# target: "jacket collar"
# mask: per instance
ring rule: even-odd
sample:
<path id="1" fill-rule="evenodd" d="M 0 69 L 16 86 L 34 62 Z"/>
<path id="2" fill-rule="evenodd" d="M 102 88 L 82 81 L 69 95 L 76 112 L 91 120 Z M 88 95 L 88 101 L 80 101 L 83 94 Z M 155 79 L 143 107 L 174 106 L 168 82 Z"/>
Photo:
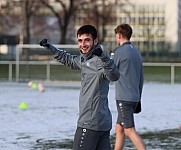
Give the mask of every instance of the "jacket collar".
<path id="1" fill-rule="evenodd" d="M 120 46 L 122 46 L 127 44 L 131 44 L 131 42 L 129 41 L 124 43 Z"/>
<path id="2" fill-rule="evenodd" d="M 84 54 L 81 52 L 80 51 L 81 55 L 81 62 L 85 61 L 91 58 L 92 58 L 92 53 L 93 49 L 88 52 L 89 53 Z"/>
<path id="3" fill-rule="evenodd" d="M 88 53 L 84 54 L 80 51 L 81 55 L 81 62 L 85 61 L 93 57 L 93 51 L 98 48 L 102 48 L 101 47 L 99 43 L 98 45 L 94 46 Z"/>

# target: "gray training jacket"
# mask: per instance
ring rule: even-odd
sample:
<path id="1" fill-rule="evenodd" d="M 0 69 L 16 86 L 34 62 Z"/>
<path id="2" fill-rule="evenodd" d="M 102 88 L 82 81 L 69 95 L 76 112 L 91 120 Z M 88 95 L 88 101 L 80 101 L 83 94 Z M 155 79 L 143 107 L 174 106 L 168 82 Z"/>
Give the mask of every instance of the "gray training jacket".
<path id="1" fill-rule="evenodd" d="M 102 53 L 100 57 L 93 55 L 92 50 L 87 54 L 81 54 L 80 56 L 72 55 L 67 52 L 64 50 L 59 49 L 55 48 L 52 44 L 49 48 L 50 49 L 52 53 L 54 58 L 65 65 L 73 69 L 77 69 L 81 70 L 81 86 L 79 100 L 79 116 L 77 124 L 78 127 L 89 129 L 97 131 L 107 131 L 111 130 L 112 126 L 112 118 L 108 105 L 108 97 L 109 85 L 110 81 L 114 81 L 118 80 L 120 75 L 118 69 L 114 63 L 114 61 L 108 57 L 108 55 L 104 52 Z M 100 46 L 99 44 L 98 47 Z"/>
<path id="2" fill-rule="evenodd" d="M 120 46 L 115 49 L 114 57 L 114 61 L 120 72 L 120 76 L 119 80 L 115 82 L 116 100 L 120 100 L 134 102 L 139 102 L 141 99 L 142 92 L 144 79 L 143 72 L 142 57 L 139 51 L 134 45 L 129 42 L 127 42 Z"/>

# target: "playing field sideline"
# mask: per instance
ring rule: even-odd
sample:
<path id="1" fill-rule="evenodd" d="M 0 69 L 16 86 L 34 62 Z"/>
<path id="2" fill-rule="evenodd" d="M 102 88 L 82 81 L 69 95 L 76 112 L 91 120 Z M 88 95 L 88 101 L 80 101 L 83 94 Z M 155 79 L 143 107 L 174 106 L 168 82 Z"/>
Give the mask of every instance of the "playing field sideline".
<path id="1" fill-rule="evenodd" d="M 18 81 L 22 82 L 27 81 L 33 80 L 62 81 L 79 81 L 80 79 L 80 71 L 78 70 L 71 70 L 71 69 L 59 64 L 60 63 L 51 63 L 53 64 L 38 62 L 40 63 L 35 62 L 27 63 L 25 62 L 19 65 Z M 146 82 L 154 82 L 177 83 L 181 83 L 181 64 L 179 63 L 180 64 L 174 63 L 176 64 L 160 63 L 157 64 L 153 63 L 145 63 L 144 66 L 144 78 Z M 17 79 L 16 65 L 9 62 L 5 62 L 7 63 L 0 63 L 0 80 L 3 81 L 8 81 L 6 80 L 12 81 L 16 81 Z"/>

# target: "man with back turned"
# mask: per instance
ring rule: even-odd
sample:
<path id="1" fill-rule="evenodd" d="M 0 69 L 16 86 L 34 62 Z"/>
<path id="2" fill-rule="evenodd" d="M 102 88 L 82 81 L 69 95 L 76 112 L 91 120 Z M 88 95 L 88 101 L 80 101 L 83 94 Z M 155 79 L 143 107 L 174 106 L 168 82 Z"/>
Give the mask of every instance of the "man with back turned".
<path id="1" fill-rule="evenodd" d="M 115 29 L 116 39 L 116 40 L 118 47 L 115 49 L 114 54 L 114 61 L 118 68 L 120 73 L 120 77 L 118 81 L 115 82 L 116 103 L 117 107 L 118 115 L 116 126 L 116 135 L 115 150 L 122 150 L 124 146 L 125 136 L 127 136 L 133 143 L 138 150 L 145 150 L 145 146 L 141 138 L 138 134 L 135 129 L 134 118 L 134 113 L 139 113 L 141 110 L 141 99 L 143 84 L 143 74 L 142 59 L 141 55 L 139 51 L 130 41 L 130 40 L 132 33 L 132 29 L 130 25 L 126 24 L 121 24 Z"/>

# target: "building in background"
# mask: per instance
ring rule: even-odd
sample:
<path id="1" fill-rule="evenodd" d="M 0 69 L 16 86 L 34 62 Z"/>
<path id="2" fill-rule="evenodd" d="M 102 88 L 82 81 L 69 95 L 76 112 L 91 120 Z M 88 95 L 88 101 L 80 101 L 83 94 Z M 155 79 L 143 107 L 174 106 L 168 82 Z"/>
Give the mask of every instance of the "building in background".
<path id="1" fill-rule="evenodd" d="M 109 48 L 115 48 L 116 45 L 115 40 L 114 30 L 117 25 L 124 23 L 129 23 L 133 28 L 133 35 L 131 40 L 136 44 L 143 53 L 147 53 L 150 55 L 157 52 L 163 53 L 172 52 L 181 52 L 181 0 L 135 0 L 124 0 L 119 4 L 115 5 L 113 12 L 116 17 L 116 24 L 111 24 L 107 23 L 106 27 L 106 31 L 107 35 L 105 39 L 105 45 L 109 45 L 108 49 Z M 77 20 L 76 18 L 76 22 L 77 28 L 83 22 L 84 14 L 83 12 L 79 14 Z"/>
<path id="2" fill-rule="evenodd" d="M 168 51 L 170 52 L 174 52 L 181 51 L 181 0 L 139 0 L 133 1 L 135 0 L 129 0 L 130 4 L 126 3 L 122 6 L 117 6 L 116 10 L 117 16 L 117 24 L 124 23 L 130 23 L 133 28 L 134 33 L 133 34 L 132 41 L 135 42 L 142 52 L 148 52 L 152 53 L 156 51 L 156 52 L 160 52 L 163 53 Z"/>
<path id="3" fill-rule="evenodd" d="M 142 52 L 151 52 L 156 51 L 165 50 L 167 44 L 166 41 L 166 37 L 165 35 L 166 31 L 166 27 L 165 12 L 166 14 L 165 0 L 138 0 L 136 1 L 130 0 L 131 5 L 126 3 L 120 8 L 118 5 L 116 10 L 117 16 L 117 24 L 125 23 L 129 23 L 132 26 L 133 30 L 133 35 L 131 40 L 137 45 Z"/>
<path id="4" fill-rule="evenodd" d="M 75 44 L 77 39 L 76 38 L 76 32 L 79 27 L 86 23 L 87 19 L 90 23 L 97 25 L 99 33 L 102 37 L 99 39 L 103 39 L 101 42 L 105 48 L 105 49 L 109 51 L 113 50 L 116 46 L 114 31 L 117 25 L 124 23 L 129 23 L 133 28 L 133 35 L 131 41 L 138 46 L 143 55 L 143 56 L 168 55 L 172 53 L 181 56 L 181 0 L 123 0 L 92 0 L 92 3 L 87 3 L 84 9 L 80 9 L 76 15 L 72 19 L 68 27 L 67 36 L 67 43 Z M 59 39 L 59 27 L 57 22 L 57 18 L 48 10 L 41 6 L 41 9 L 34 11 L 36 12 L 32 18 L 30 24 L 31 44 L 38 43 L 42 37 L 46 37 L 55 43 L 58 43 Z M 2 8 L 8 1 L 13 9 L 16 2 L 16 11 L 7 11 L 15 14 L 15 16 L 11 15 L 5 19 L 0 15 L 2 22 L 5 22 L 5 27 L 0 26 L 0 39 L 6 39 L 2 36 L 18 36 L 20 41 L 23 41 L 21 37 L 24 35 L 25 25 L 26 19 L 23 18 L 23 13 L 21 3 L 23 1 L 17 0 L 0 0 L 0 8 Z M 60 9 L 55 0 L 49 0 L 50 4 L 56 9 Z M 98 15 L 105 17 L 99 18 L 96 14 L 96 10 L 103 13 Z M 0 44 L 7 44 L 5 40 L 0 40 Z M 10 26 L 10 28 L 6 28 L 6 21 Z M 92 7 L 92 10 L 88 12 L 88 7 Z M 4 16 L 7 17 L 6 12 L 4 12 Z M 93 17 L 92 20 L 87 17 Z M 97 21 L 93 23 L 93 19 Z M 2 9 L 0 9 L 2 14 L 3 14 Z M 10 3 L 13 1 L 15 3 Z M 41 2 L 38 4 L 41 5 Z M 1 49 L 0 52 L 1 55 Z"/>

